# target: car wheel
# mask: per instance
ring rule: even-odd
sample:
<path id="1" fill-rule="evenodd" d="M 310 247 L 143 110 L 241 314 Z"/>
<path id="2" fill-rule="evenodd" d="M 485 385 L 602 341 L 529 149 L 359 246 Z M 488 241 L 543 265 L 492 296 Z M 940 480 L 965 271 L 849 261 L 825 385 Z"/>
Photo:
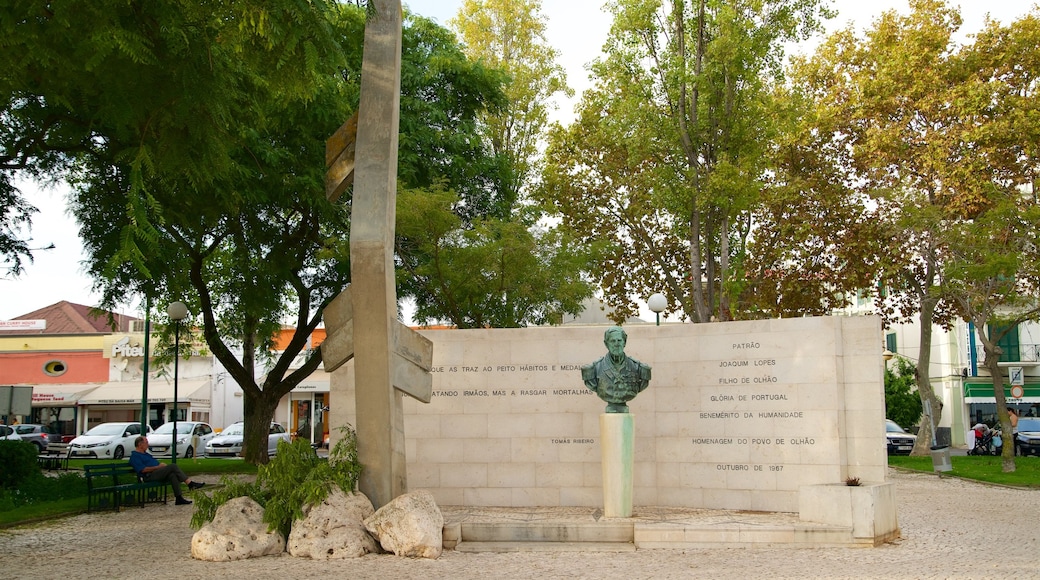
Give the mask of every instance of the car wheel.
<path id="1" fill-rule="evenodd" d="M 194 456 L 194 451 L 193 447 L 189 446 L 186 451 L 185 454 L 185 458 L 193 458 Z"/>
<path id="2" fill-rule="evenodd" d="M 45 447 L 42 443 L 34 441 L 33 444 L 36 446 L 37 450 L 37 454 L 41 454 L 45 451 Z"/>
<path id="3" fill-rule="evenodd" d="M 114 459 L 122 459 L 124 456 L 124 450 L 122 446 L 117 446 L 114 451 L 113 455 Z"/>

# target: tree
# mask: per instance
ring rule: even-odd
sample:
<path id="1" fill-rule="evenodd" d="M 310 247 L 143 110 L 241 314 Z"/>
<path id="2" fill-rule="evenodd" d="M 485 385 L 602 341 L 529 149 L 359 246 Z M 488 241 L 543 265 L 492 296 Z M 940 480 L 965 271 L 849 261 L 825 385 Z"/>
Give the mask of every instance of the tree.
<path id="1" fill-rule="evenodd" d="M 1023 271 L 1007 271 L 1008 261 L 1020 259 L 1006 247 L 989 246 L 983 251 L 979 240 L 1004 237 L 984 215 L 994 210 L 1017 223 L 1016 211 L 1025 213 L 1019 188 L 1032 185 L 1036 168 L 1035 146 L 1030 138 L 1038 129 L 1029 112 L 1035 110 L 1036 18 L 1030 16 L 1005 29 L 992 22 L 973 44 L 958 48 L 952 38 L 962 22 L 957 11 L 939 0 L 913 0 L 908 16 L 886 12 L 860 40 L 849 29 L 833 35 L 809 62 L 796 63 L 794 76 L 806 93 L 819 103 L 818 123 L 812 130 L 827 137 L 816 150 L 845 166 L 846 180 L 870 198 L 889 250 L 878 263 L 877 304 L 888 322 L 916 316 L 920 322 L 919 392 L 924 403 L 942 412 L 929 379 L 932 325 L 948 326 L 957 314 L 972 319 L 961 292 L 949 289 L 991 283 L 987 275 L 996 273 L 1009 280 L 1019 280 Z M 930 425 L 925 425 L 912 454 L 926 456 L 931 438 Z M 995 286 L 971 292 L 977 299 L 991 300 L 1004 293 Z M 1019 209 L 997 211 L 1013 201 Z M 1029 239 L 1027 228 L 1015 233 Z M 956 264 L 975 264 L 974 270 Z"/>
<path id="2" fill-rule="evenodd" d="M 951 244 L 950 255 L 941 274 L 942 289 L 956 304 L 963 317 L 975 325 L 977 337 L 983 346 L 984 364 L 991 376 L 998 417 L 1003 435 L 1002 471 L 1015 472 L 1013 433 L 1006 400 L 1004 373 L 1000 363 L 1004 351 L 1000 346 L 1001 339 L 1025 321 L 1040 319 L 1040 206 L 1035 195 L 1012 190 L 996 200 L 991 208 L 974 219 L 953 225 L 952 235 L 963 243 Z"/>
<path id="3" fill-rule="evenodd" d="M 564 315 L 581 313 L 583 300 L 591 295 L 591 288 L 581 274 L 587 262 L 587 252 L 570 244 L 555 231 L 538 229 L 533 220 L 537 212 L 526 218 L 514 216 L 509 219 L 490 217 L 476 219 L 467 228 L 452 210 L 459 201 L 453 191 L 435 190 L 402 190 L 398 200 L 399 234 L 414 244 L 414 251 L 400 257 L 410 287 L 424 293 L 417 296 L 415 318 L 418 322 L 446 319 L 459 328 L 513 328 L 536 324 L 560 324 Z"/>
<path id="4" fill-rule="evenodd" d="M 512 204 L 521 199 L 521 190 L 528 185 L 538 166 L 538 145 L 548 126 L 549 104 L 557 94 L 571 95 L 572 91 L 567 87 L 564 70 L 555 62 L 560 53 L 547 44 L 544 36 L 546 24 L 541 14 L 541 0 L 465 0 L 458 13 L 448 24 L 460 35 L 466 55 L 490 68 L 502 71 L 508 78 L 505 88 L 506 104 L 500 109 L 487 111 L 481 116 L 482 132 L 493 154 L 508 159 L 511 174 L 502 197 L 509 202 L 502 210 L 510 210 Z"/>
<path id="5" fill-rule="evenodd" d="M 11 224 L 26 223 L 34 208 L 14 190 L 14 179 L 23 176 L 45 181 L 66 176 L 74 156 L 108 156 L 131 169 L 123 212 L 135 215 L 123 241 L 123 259 L 137 262 L 151 235 L 154 203 L 143 184 L 155 176 L 177 174 L 201 185 L 233 171 L 232 151 L 241 146 L 239 128 L 258 124 L 253 104 L 268 99 L 296 99 L 308 93 L 315 78 L 315 60 L 337 52 L 324 15 L 329 4 L 321 1 L 303 4 L 290 0 L 231 0 L 217 4 L 178 0 L 72 0 L 58 4 L 19 0 L 9 4 L 0 23 L 0 107 L 0 199 L 3 203 L 0 249 L 8 259 L 29 253 L 25 243 L 11 242 Z"/>
<path id="6" fill-rule="evenodd" d="M 822 135 L 814 151 L 841 167 L 843 181 L 858 189 L 874 208 L 876 238 L 889 243 L 888 251 L 880 250 L 876 263 L 877 283 L 863 286 L 874 289 L 879 309 L 887 322 L 918 316 L 921 330 L 917 388 L 923 402 L 941 414 L 941 403 L 931 386 L 929 376 L 932 326 L 949 322 L 953 312 L 936 291 L 939 271 L 946 248 L 938 235 L 955 210 L 955 200 L 966 200 L 970 192 L 959 187 L 964 183 L 957 164 L 960 154 L 949 154 L 952 132 L 963 120 L 961 110 L 949 105 L 963 77 L 951 51 L 952 35 L 961 24 L 958 13 L 933 0 L 913 0 L 911 15 L 901 17 L 892 11 L 883 14 L 861 40 L 849 28 L 832 35 L 809 61 L 796 61 L 791 75 L 802 92 L 818 103 L 818 113 L 809 133 Z M 924 424 L 913 454 L 926 455 L 932 438 L 931 425 Z"/>
<path id="7" fill-rule="evenodd" d="M 349 283 L 349 203 L 329 204 L 324 195 L 324 142 L 356 107 L 365 9 L 344 5 L 326 15 L 343 49 L 314 65 L 324 72 L 305 99 L 258 100 L 252 104 L 256 124 L 239 127 L 228 155 L 234 170 L 201 182 L 189 175 L 157 174 L 144 182 L 154 201 L 146 218 L 155 226 L 148 252 L 139 256 L 140 265 L 121 259 L 123 234 L 137 216 L 119 210 L 125 193 L 131 187 L 132 169 L 111 156 L 81 156 L 77 175 L 75 209 L 90 257 L 90 270 L 101 286 L 105 303 L 119 300 L 126 292 L 183 298 L 200 317 L 202 335 L 214 354 L 244 391 L 246 460 L 266 463 L 266 435 L 276 404 L 321 363 L 320 350 L 306 351 L 308 337 L 320 322 L 325 305 Z M 479 140 L 473 132 L 475 112 L 484 106 L 488 89 L 494 96 L 498 77 L 467 61 L 456 45 L 441 42 L 451 34 L 424 19 L 406 21 L 402 109 L 402 129 L 401 174 L 414 182 L 456 166 Z M 296 329 L 285 349 L 266 362 L 273 338 L 286 318 Z M 302 353 L 306 362 L 294 370 L 290 364 Z M 466 173 L 459 167 L 451 176 L 462 182 Z M 479 188 L 471 199 L 481 203 Z"/>
<path id="8" fill-rule="evenodd" d="M 550 160 L 538 198 L 561 214 L 565 225 L 581 242 L 605 244 L 608 248 L 598 267 L 598 280 L 618 318 L 634 313 L 632 298 L 664 289 L 671 303 L 670 310 L 697 323 L 735 318 L 734 300 L 746 286 L 744 267 L 753 209 L 758 203 L 768 171 L 769 147 L 777 128 L 773 121 L 776 110 L 769 87 L 780 79 L 783 43 L 804 37 L 818 27 L 818 16 L 827 14 L 816 0 L 750 2 L 621 0 L 613 4 L 614 22 L 603 57 L 591 66 L 597 87 L 584 94 L 577 124 L 552 134 L 546 156 Z"/>
<path id="9" fill-rule="evenodd" d="M 535 144 L 547 121 L 547 100 L 564 89 L 561 69 L 553 62 L 556 53 L 543 43 L 544 22 L 536 16 L 539 2 L 492 2 L 466 2 L 455 22 L 467 43 L 464 54 L 453 36 L 429 36 L 429 49 L 436 45 L 443 56 L 424 62 L 413 74 L 424 76 L 438 73 L 446 62 L 470 61 L 494 83 L 484 93 L 488 98 L 466 112 L 467 128 L 481 135 L 478 140 L 456 130 L 441 131 L 440 163 L 423 165 L 432 170 L 419 175 L 402 174 L 402 189 L 398 201 L 398 229 L 397 252 L 400 296 L 415 299 L 415 319 L 423 324 L 442 320 L 461 328 L 522 326 L 557 322 L 564 313 L 580 313 L 582 300 L 592 293 L 591 285 L 580 275 L 587 262 L 587 248 L 575 246 L 540 221 L 541 213 L 523 198 L 531 167 L 536 160 Z M 437 82 L 428 84 L 437 96 L 433 109 L 443 108 L 445 103 L 468 105 Z M 402 148 L 408 135 L 440 130 L 441 124 L 405 128 L 402 115 Z M 443 55 L 459 52 L 454 61 L 446 61 Z M 402 110 L 410 106 L 402 98 Z M 428 149 L 414 155 L 429 155 Z"/>
<path id="10" fill-rule="evenodd" d="M 922 416 L 923 408 L 920 397 L 914 393 L 916 382 L 916 367 L 904 358 L 896 356 L 891 363 L 886 364 L 885 373 L 885 392 L 886 418 L 890 419 L 905 428 L 918 424 Z M 890 364 L 894 366 L 895 370 L 888 368 Z"/>

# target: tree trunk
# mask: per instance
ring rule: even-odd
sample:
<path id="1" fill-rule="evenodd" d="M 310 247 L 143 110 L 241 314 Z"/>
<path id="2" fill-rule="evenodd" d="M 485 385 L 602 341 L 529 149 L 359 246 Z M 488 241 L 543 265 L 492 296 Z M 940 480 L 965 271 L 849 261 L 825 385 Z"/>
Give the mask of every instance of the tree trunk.
<path id="1" fill-rule="evenodd" d="M 932 420 L 920 422 L 917 439 L 911 454 L 913 456 L 930 456 L 932 442 L 934 438 L 933 425 L 938 425 L 942 415 L 942 403 L 936 396 L 930 382 L 930 358 L 932 338 L 932 324 L 937 303 L 937 299 L 929 296 L 923 296 L 921 300 L 920 319 L 920 349 L 916 369 L 918 392 L 924 408 L 932 411 Z"/>
<path id="2" fill-rule="evenodd" d="M 272 393 L 262 391 L 257 395 L 250 396 L 250 392 L 246 391 L 244 397 L 244 431 L 242 455 L 247 462 L 259 465 L 265 464 L 269 461 L 268 452 L 268 436 L 275 409 L 281 397 L 271 397 Z"/>
<path id="3" fill-rule="evenodd" d="M 1011 473 L 1016 471 L 1014 456 L 1013 436 L 1007 404 L 1004 392 L 1004 382 L 1002 369 L 999 365 L 999 360 L 1004 351 L 995 341 L 985 335 L 986 324 L 984 320 L 976 321 L 976 333 L 983 344 L 985 356 L 984 365 L 990 373 L 992 381 L 998 419 L 1000 424 L 1002 445 L 1002 472 Z"/>

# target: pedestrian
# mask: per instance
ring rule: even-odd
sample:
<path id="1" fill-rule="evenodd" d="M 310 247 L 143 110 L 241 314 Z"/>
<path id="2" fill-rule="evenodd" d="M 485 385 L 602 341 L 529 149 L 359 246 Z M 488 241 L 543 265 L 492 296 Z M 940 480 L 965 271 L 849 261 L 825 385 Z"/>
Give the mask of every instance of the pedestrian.
<path id="1" fill-rule="evenodd" d="M 129 463 L 141 479 L 146 482 L 165 482 L 172 486 L 176 500 L 175 505 L 187 505 L 193 502 L 183 497 L 180 483 L 185 483 L 191 491 L 202 487 L 206 484 L 199 482 L 194 482 L 175 464 L 165 464 L 161 463 L 148 453 L 148 439 L 144 436 L 140 436 L 135 439 L 135 450 L 130 454 Z"/>

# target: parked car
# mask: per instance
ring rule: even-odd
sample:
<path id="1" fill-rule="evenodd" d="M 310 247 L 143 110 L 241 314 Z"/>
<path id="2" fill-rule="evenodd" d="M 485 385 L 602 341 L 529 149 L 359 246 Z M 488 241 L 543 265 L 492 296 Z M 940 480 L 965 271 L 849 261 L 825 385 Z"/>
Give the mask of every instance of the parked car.
<path id="1" fill-rule="evenodd" d="M 134 449 L 134 439 L 141 434 L 141 424 L 134 422 L 111 422 L 100 424 L 92 428 L 82 435 L 74 438 L 69 444 L 71 457 L 95 457 L 101 459 L 121 459 Z M 149 425 L 146 433 L 151 434 L 152 430 Z"/>
<path id="2" fill-rule="evenodd" d="M 230 425 L 219 434 L 211 439 L 205 447 L 206 456 L 239 456 L 242 451 L 244 432 L 244 422 L 237 422 Z M 277 451 L 278 441 L 290 442 L 290 435 L 280 423 L 271 422 L 268 438 L 268 456 L 275 455 Z"/>
<path id="3" fill-rule="evenodd" d="M 1040 456 L 1040 418 L 1019 418 L 1017 426 L 1017 430 L 1014 437 L 1015 453 L 1022 456 L 1035 455 Z"/>
<path id="4" fill-rule="evenodd" d="M 916 435 L 906 432 L 903 428 L 893 421 L 886 419 L 887 451 L 889 455 L 909 455 L 913 448 L 916 442 Z"/>
<path id="5" fill-rule="evenodd" d="M 52 430 L 49 426 L 38 424 L 22 424 L 12 426 L 21 439 L 32 443 L 36 446 L 39 453 L 42 453 L 47 447 L 49 443 L 56 442 L 60 442 L 61 437 Z"/>
<path id="6" fill-rule="evenodd" d="M 15 431 L 13 428 L 2 424 L 0 424 L 0 440 L 20 440 L 21 438 Z"/>
<path id="7" fill-rule="evenodd" d="M 204 453 L 206 444 L 216 435 L 209 424 L 201 422 L 179 421 L 175 424 L 177 428 L 177 457 L 192 458 L 198 453 Z M 172 457 L 172 446 L 173 422 L 168 422 L 159 426 L 148 436 L 149 444 L 149 452 L 156 457 Z"/>

